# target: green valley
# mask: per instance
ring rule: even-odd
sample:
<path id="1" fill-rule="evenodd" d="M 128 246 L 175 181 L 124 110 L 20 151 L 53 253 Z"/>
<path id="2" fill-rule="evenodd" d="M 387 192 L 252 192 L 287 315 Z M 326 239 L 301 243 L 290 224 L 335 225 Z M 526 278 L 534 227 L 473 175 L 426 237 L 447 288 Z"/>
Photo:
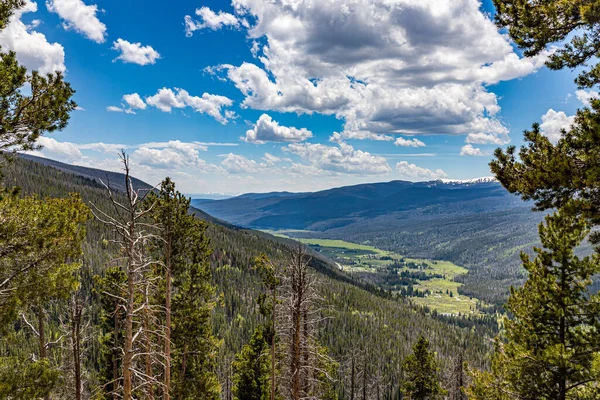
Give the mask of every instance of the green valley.
<path id="1" fill-rule="evenodd" d="M 362 281 L 373 284 L 393 294 L 408 297 L 416 304 L 436 311 L 441 314 L 450 315 L 481 315 L 488 305 L 476 298 L 459 294 L 459 289 L 463 284 L 454 280 L 457 276 L 467 274 L 468 270 L 449 261 L 423 259 L 406 257 L 393 251 L 383 250 L 368 244 L 359 244 L 337 239 L 296 238 L 295 240 L 307 245 L 324 256 L 332 260 L 341 270 Z M 279 237 L 291 238 L 288 231 L 267 231 Z"/>

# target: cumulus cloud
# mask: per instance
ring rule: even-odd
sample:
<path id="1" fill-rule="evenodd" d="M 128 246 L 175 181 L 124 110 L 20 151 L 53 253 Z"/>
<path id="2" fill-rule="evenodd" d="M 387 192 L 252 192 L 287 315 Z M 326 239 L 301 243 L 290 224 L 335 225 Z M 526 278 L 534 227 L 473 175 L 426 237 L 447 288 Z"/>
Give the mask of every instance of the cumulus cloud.
<path id="1" fill-rule="evenodd" d="M 466 141 L 467 143 L 476 144 L 490 144 L 503 145 L 509 143 L 510 139 L 507 133 L 505 133 L 498 135 L 481 132 L 476 133 L 472 133 L 467 136 Z"/>
<path id="2" fill-rule="evenodd" d="M 484 155 L 480 149 L 478 148 L 473 147 L 471 144 L 467 144 L 462 147 L 460 153 L 461 156 L 482 156 Z"/>
<path id="3" fill-rule="evenodd" d="M 112 106 L 108 106 L 106 109 L 106 111 L 111 112 L 125 112 L 125 109 L 121 108 L 122 107 Z"/>
<path id="4" fill-rule="evenodd" d="M 131 43 L 125 40 L 119 38 L 117 41 L 113 42 L 113 50 L 119 51 L 122 53 L 114 60 L 120 60 L 126 63 L 134 63 L 142 66 L 150 64 L 155 64 L 156 60 L 160 58 L 160 54 L 150 46 L 144 46 L 140 43 Z"/>
<path id="5" fill-rule="evenodd" d="M 146 109 L 147 105 L 146 104 L 137 92 L 132 94 L 127 94 L 123 96 L 123 100 L 130 108 L 135 109 L 140 109 L 142 110 Z"/>
<path id="6" fill-rule="evenodd" d="M 187 167 L 193 167 L 204 168 L 209 167 L 207 163 L 199 157 L 198 148 L 194 143 L 187 143 L 177 140 L 155 145 L 150 144 L 146 145 L 142 145 L 132 153 L 132 157 L 137 164 L 164 169 L 169 169 Z"/>
<path id="7" fill-rule="evenodd" d="M 386 140 L 384 136 L 395 133 L 415 134 L 487 134 L 503 138 L 509 131 L 496 116 L 500 110 L 496 95 L 487 90 L 487 85 L 524 76 L 540 69 L 549 54 L 543 54 L 534 58 L 521 58 L 515 53 L 507 36 L 499 33 L 495 25 L 481 10 L 478 0 L 436 1 L 421 2 L 413 0 L 356 0 L 350 3 L 343 0 L 321 1 L 299 0 L 295 2 L 251 0 L 232 0 L 237 18 L 249 17 L 253 24 L 248 30 L 249 38 L 256 41 L 267 39 L 258 64 L 222 65 L 210 71 L 230 80 L 245 96 L 242 106 L 262 110 L 333 115 L 345 121 L 344 132 L 369 132 L 378 136 L 368 137 Z"/>
<path id="8" fill-rule="evenodd" d="M 342 142 L 336 147 L 321 144 L 303 143 L 296 143 L 288 145 L 284 150 L 298 155 L 312 166 L 323 170 L 342 173 L 371 175 L 372 174 L 382 174 L 392 171 L 385 158 L 381 156 L 371 154 L 361 150 L 355 150 L 352 145 Z"/>
<path id="9" fill-rule="evenodd" d="M 434 171 L 426 168 L 418 167 L 417 165 L 408 163 L 407 161 L 401 161 L 396 164 L 396 169 L 400 175 L 403 179 L 414 180 L 435 180 L 448 177 L 447 175 L 442 169 L 438 169 Z"/>
<path id="10" fill-rule="evenodd" d="M 549 109 L 546 114 L 542 116 L 542 122 L 540 125 L 541 132 L 551 141 L 554 142 L 558 141 L 562 135 L 561 130 L 568 130 L 574 122 L 574 116 L 567 116 L 564 112 L 560 111 L 558 112 L 552 109 Z"/>
<path id="11" fill-rule="evenodd" d="M 246 173 L 250 173 L 257 172 L 262 166 L 254 160 L 251 160 L 241 155 L 230 153 L 222 160 L 221 164 L 226 171 L 233 174 Z"/>
<path id="12" fill-rule="evenodd" d="M 187 91 L 177 88 L 174 90 L 167 88 L 162 88 L 154 95 L 146 98 L 146 104 L 153 106 L 164 112 L 171 112 L 173 108 L 184 108 L 189 106 L 196 112 L 209 115 L 214 118 L 219 122 L 223 124 L 228 124 L 229 120 L 237 117 L 223 108 L 229 107 L 233 104 L 232 100 L 224 96 L 216 95 L 205 93 L 200 97 L 190 95 Z"/>
<path id="13" fill-rule="evenodd" d="M 203 7 L 196 9 L 195 13 L 201 20 L 196 20 L 188 15 L 184 16 L 186 37 L 192 36 L 195 30 L 210 29 L 214 31 L 218 30 L 224 27 L 238 28 L 240 25 L 240 20 L 235 15 L 221 11 L 216 13 L 207 7 Z"/>
<path id="14" fill-rule="evenodd" d="M 388 135 L 375 133 L 367 131 L 344 131 L 340 133 L 336 132 L 328 139 L 332 142 L 338 143 L 345 140 L 350 139 L 363 140 L 386 141 L 393 141 L 395 137 Z"/>
<path id="15" fill-rule="evenodd" d="M 588 91 L 584 90 L 577 90 L 576 92 L 576 96 L 581 103 L 585 106 L 589 107 L 591 104 L 591 100 L 600 98 L 598 92 L 591 90 Z"/>
<path id="16" fill-rule="evenodd" d="M 425 143 L 415 138 L 411 139 L 407 139 L 400 137 L 395 140 L 394 144 L 397 146 L 406 147 L 426 147 Z"/>
<path id="17" fill-rule="evenodd" d="M 63 27 L 67 30 L 71 29 L 86 36 L 89 39 L 97 43 L 103 43 L 107 34 L 107 30 L 106 25 L 99 20 L 96 14 L 99 11 L 97 5 L 87 5 L 81 0 L 47 0 L 46 4 L 48 11 L 58 14 L 63 21 Z"/>
<path id="18" fill-rule="evenodd" d="M 36 144 L 42 146 L 41 150 L 32 151 L 27 153 L 64 162 L 71 163 L 82 159 L 83 155 L 76 144 L 69 142 L 60 142 L 53 138 L 42 136 L 37 139 Z"/>
<path id="19" fill-rule="evenodd" d="M 312 137 L 312 132 L 304 128 L 298 129 L 298 128 L 282 126 L 278 122 L 273 120 L 268 114 L 262 114 L 252 129 L 246 131 L 245 142 L 261 144 L 267 142 L 300 142 Z"/>
<path id="20" fill-rule="evenodd" d="M 5 50 L 11 50 L 16 52 L 18 61 L 30 70 L 36 70 L 42 74 L 51 73 L 56 71 L 63 72 L 67 70 L 64 63 L 65 55 L 64 49 L 59 43 L 49 43 L 45 36 L 41 33 L 34 31 L 36 24 L 27 26 L 20 20 L 23 14 L 37 11 L 37 3 L 27 0 L 22 8 L 14 12 L 5 28 L 0 31 L 0 46 Z"/>

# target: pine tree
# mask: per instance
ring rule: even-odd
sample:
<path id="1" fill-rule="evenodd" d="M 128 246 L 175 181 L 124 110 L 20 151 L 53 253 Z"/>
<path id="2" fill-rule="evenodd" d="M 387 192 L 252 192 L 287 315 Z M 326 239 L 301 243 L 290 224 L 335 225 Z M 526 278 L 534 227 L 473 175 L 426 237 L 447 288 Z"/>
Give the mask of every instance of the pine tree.
<path id="1" fill-rule="evenodd" d="M 595 60 L 600 54 L 600 41 L 597 34 L 597 26 L 600 21 L 600 8 L 597 2 L 592 0 L 546 0 L 542 1 L 522 0 L 494 0 L 496 11 L 495 19 L 499 27 L 508 29 L 508 33 L 518 46 L 523 49 L 526 56 L 534 56 L 546 50 L 549 45 L 557 45 L 558 49 L 551 54 L 546 64 L 551 69 L 557 70 L 565 68 L 574 69 L 581 66 L 588 66 L 590 61 L 595 62 L 590 68 L 582 71 L 576 79 L 576 83 L 581 87 L 591 87 L 600 83 L 600 65 Z"/>
<path id="2" fill-rule="evenodd" d="M 403 364 L 403 368 L 405 375 L 405 381 L 403 387 L 403 393 L 411 400 L 429 400 L 438 398 L 447 393 L 441 386 L 439 380 L 439 368 L 435 359 L 435 353 L 429 350 L 429 344 L 428 340 L 421 336 L 413 347 L 413 353 L 405 358 Z"/>
<path id="3" fill-rule="evenodd" d="M 52 132 L 65 128 L 69 119 L 69 113 L 75 109 L 76 103 L 71 100 L 74 91 L 59 72 L 43 76 L 34 71 L 28 75 L 26 68 L 19 65 L 14 52 L 0 53 L 0 152 L 37 149 L 36 141 L 44 132 Z M 25 6 L 24 0 L 5 0 L 0 3 L 0 30 L 4 29 L 15 9 Z M 22 90 L 25 85 L 30 85 L 30 95 L 24 95 Z"/>
<path id="4" fill-rule="evenodd" d="M 271 395 L 270 372 L 270 367 L 271 357 L 269 353 L 270 341 L 267 333 L 262 325 L 259 325 L 253 334 L 248 344 L 244 345 L 241 352 L 237 355 L 233 365 L 234 379 L 233 395 L 235 400 L 269 400 Z"/>
<path id="5" fill-rule="evenodd" d="M 95 291 L 100 297 L 101 304 L 100 327 L 101 331 L 100 342 L 99 375 L 100 391 L 106 399 L 118 399 L 118 389 L 120 382 L 122 363 L 121 349 L 123 345 L 124 333 L 123 325 L 125 320 L 124 310 L 121 300 L 126 294 L 124 289 L 127 277 L 121 267 L 108 267 L 103 277 L 95 276 Z"/>
<path id="6" fill-rule="evenodd" d="M 473 399 L 483 399 L 492 390 L 511 398 L 528 399 L 570 399 L 597 398 L 600 394 L 600 373 L 595 364 L 600 357 L 600 296 L 590 294 L 587 289 L 593 275 L 600 273 L 600 259 L 597 255 L 580 258 L 574 255 L 574 250 L 589 234 L 585 219 L 560 212 L 545 218 L 545 223 L 540 224 L 539 233 L 544 249 L 535 248 L 536 256 L 532 261 L 526 254 L 522 254 L 523 265 L 530 275 L 523 288 L 513 289 L 506 307 L 514 318 L 506 320 L 506 343 L 497 345 L 492 372 L 476 374 L 475 386 L 470 390 Z"/>
<path id="7" fill-rule="evenodd" d="M 270 400 L 275 400 L 277 391 L 276 376 L 277 371 L 276 364 L 276 356 L 277 326 L 276 321 L 277 319 L 278 289 L 281 283 L 280 274 L 277 264 L 268 259 L 266 255 L 262 255 L 255 260 L 255 268 L 259 270 L 263 279 L 263 283 L 266 287 L 268 291 L 267 295 L 260 295 L 258 302 L 261 314 L 269 320 L 264 335 L 269 342 L 270 348 L 270 353 L 269 357 L 270 361 Z"/>
<path id="8" fill-rule="evenodd" d="M 209 258 L 211 253 L 210 242 L 205 233 L 207 224 L 191 215 L 187 215 L 178 222 L 177 244 L 173 251 L 178 264 L 172 263 L 174 275 L 173 286 L 178 290 L 173 297 L 172 312 L 172 321 L 173 364 L 172 373 L 173 399 L 190 399 L 201 398 L 209 400 L 219 398 L 220 388 L 215 372 L 217 351 L 220 343 L 213 335 L 211 320 L 212 311 L 215 305 L 215 289 L 211 282 L 211 272 Z"/>

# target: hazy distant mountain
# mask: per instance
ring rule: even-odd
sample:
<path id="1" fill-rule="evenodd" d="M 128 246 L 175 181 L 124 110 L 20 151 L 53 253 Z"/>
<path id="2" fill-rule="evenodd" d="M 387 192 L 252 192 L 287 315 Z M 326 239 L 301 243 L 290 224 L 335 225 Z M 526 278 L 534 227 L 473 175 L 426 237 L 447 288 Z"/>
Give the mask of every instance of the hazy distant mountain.
<path id="1" fill-rule="evenodd" d="M 247 194 L 229 199 L 208 201 L 193 201 L 194 205 L 214 216 L 239 225 L 255 228 L 325 230 L 351 224 L 364 219 L 371 219 L 383 216 L 412 210 L 415 214 L 481 213 L 523 207 L 524 203 L 509 193 L 496 182 L 490 179 L 481 179 L 463 182 L 455 181 L 436 181 L 415 183 L 402 181 L 394 181 L 386 183 L 363 184 L 338 188 L 312 193 L 300 193 L 278 192 L 258 194 Z"/>

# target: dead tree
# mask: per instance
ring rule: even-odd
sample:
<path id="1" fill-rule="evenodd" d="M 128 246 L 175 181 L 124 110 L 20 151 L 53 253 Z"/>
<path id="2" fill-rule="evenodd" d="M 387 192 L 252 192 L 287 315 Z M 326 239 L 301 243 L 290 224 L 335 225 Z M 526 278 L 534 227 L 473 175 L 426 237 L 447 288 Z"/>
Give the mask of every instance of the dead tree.
<path id="1" fill-rule="evenodd" d="M 130 164 L 128 156 L 122 151 L 121 156 L 125 173 L 125 197 L 122 201 L 113 193 L 108 184 L 103 183 L 107 191 L 112 210 L 102 210 L 92 203 L 92 212 L 99 221 L 111 227 L 115 235 L 114 243 L 120 248 L 120 257 L 115 261 L 123 267 L 126 277 L 126 281 L 122 292 L 125 296 L 120 296 L 119 291 L 108 295 L 117 297 L 125 314 L 124 328 L 125 332 L 122 353 L 122 369 L 119 379 L 121 384 L 116 386 L 120 396 L 125 400 L 132 400 L 135 393 L 142 393 L 146 399 L 153 399 L 153 388 L 162 384 L 156 375 L 154 365 L 162 365 L 164 356 L 154 337 L 160 336 L 164 330 L 156 326 L 158 319 L 152 316 L 158 312 L 149 300 L 149 292 L 155 289 L 153 284 L 152 267 L 156 262 L 149 255 L 150 242 L 155 238 L 156 227 L 149 222 L 149 214 L 154 206 L 144 201 L 150 190 L 135 190 L 130 173 Z"/>
<path id="2" fill-rule="evenodd" d="M 454 360 L 454 364 L 452 372 L 451 377 L 449 392 L 449 400 L 466 400 L 467 397 L 463 390 L 467 385 L 465 381 L 464 364 L 464 357 L 462 351 L 461 351 Z"/>
<path id="3" fill-rule="evenodd" d="M 323 320 L 321 305 L 323 301 L 318 294 L 317 286 L 318 282 L 316 276 L 309 266 L 310 261 L 303 246 L 299 246 L 290 253 L 290 260 L 281 277 L 281 305 L 277 314 L 277 331 L 280 336 L 282 349 L 284 357 L 282 367 L 281 392 L 288 398 L 295 400 L 304 399 L 319 399 L 328 380 L 333 380 L 326 366 L 332 362 L 320 347 L 316 336 L 319 324 Z"/>

